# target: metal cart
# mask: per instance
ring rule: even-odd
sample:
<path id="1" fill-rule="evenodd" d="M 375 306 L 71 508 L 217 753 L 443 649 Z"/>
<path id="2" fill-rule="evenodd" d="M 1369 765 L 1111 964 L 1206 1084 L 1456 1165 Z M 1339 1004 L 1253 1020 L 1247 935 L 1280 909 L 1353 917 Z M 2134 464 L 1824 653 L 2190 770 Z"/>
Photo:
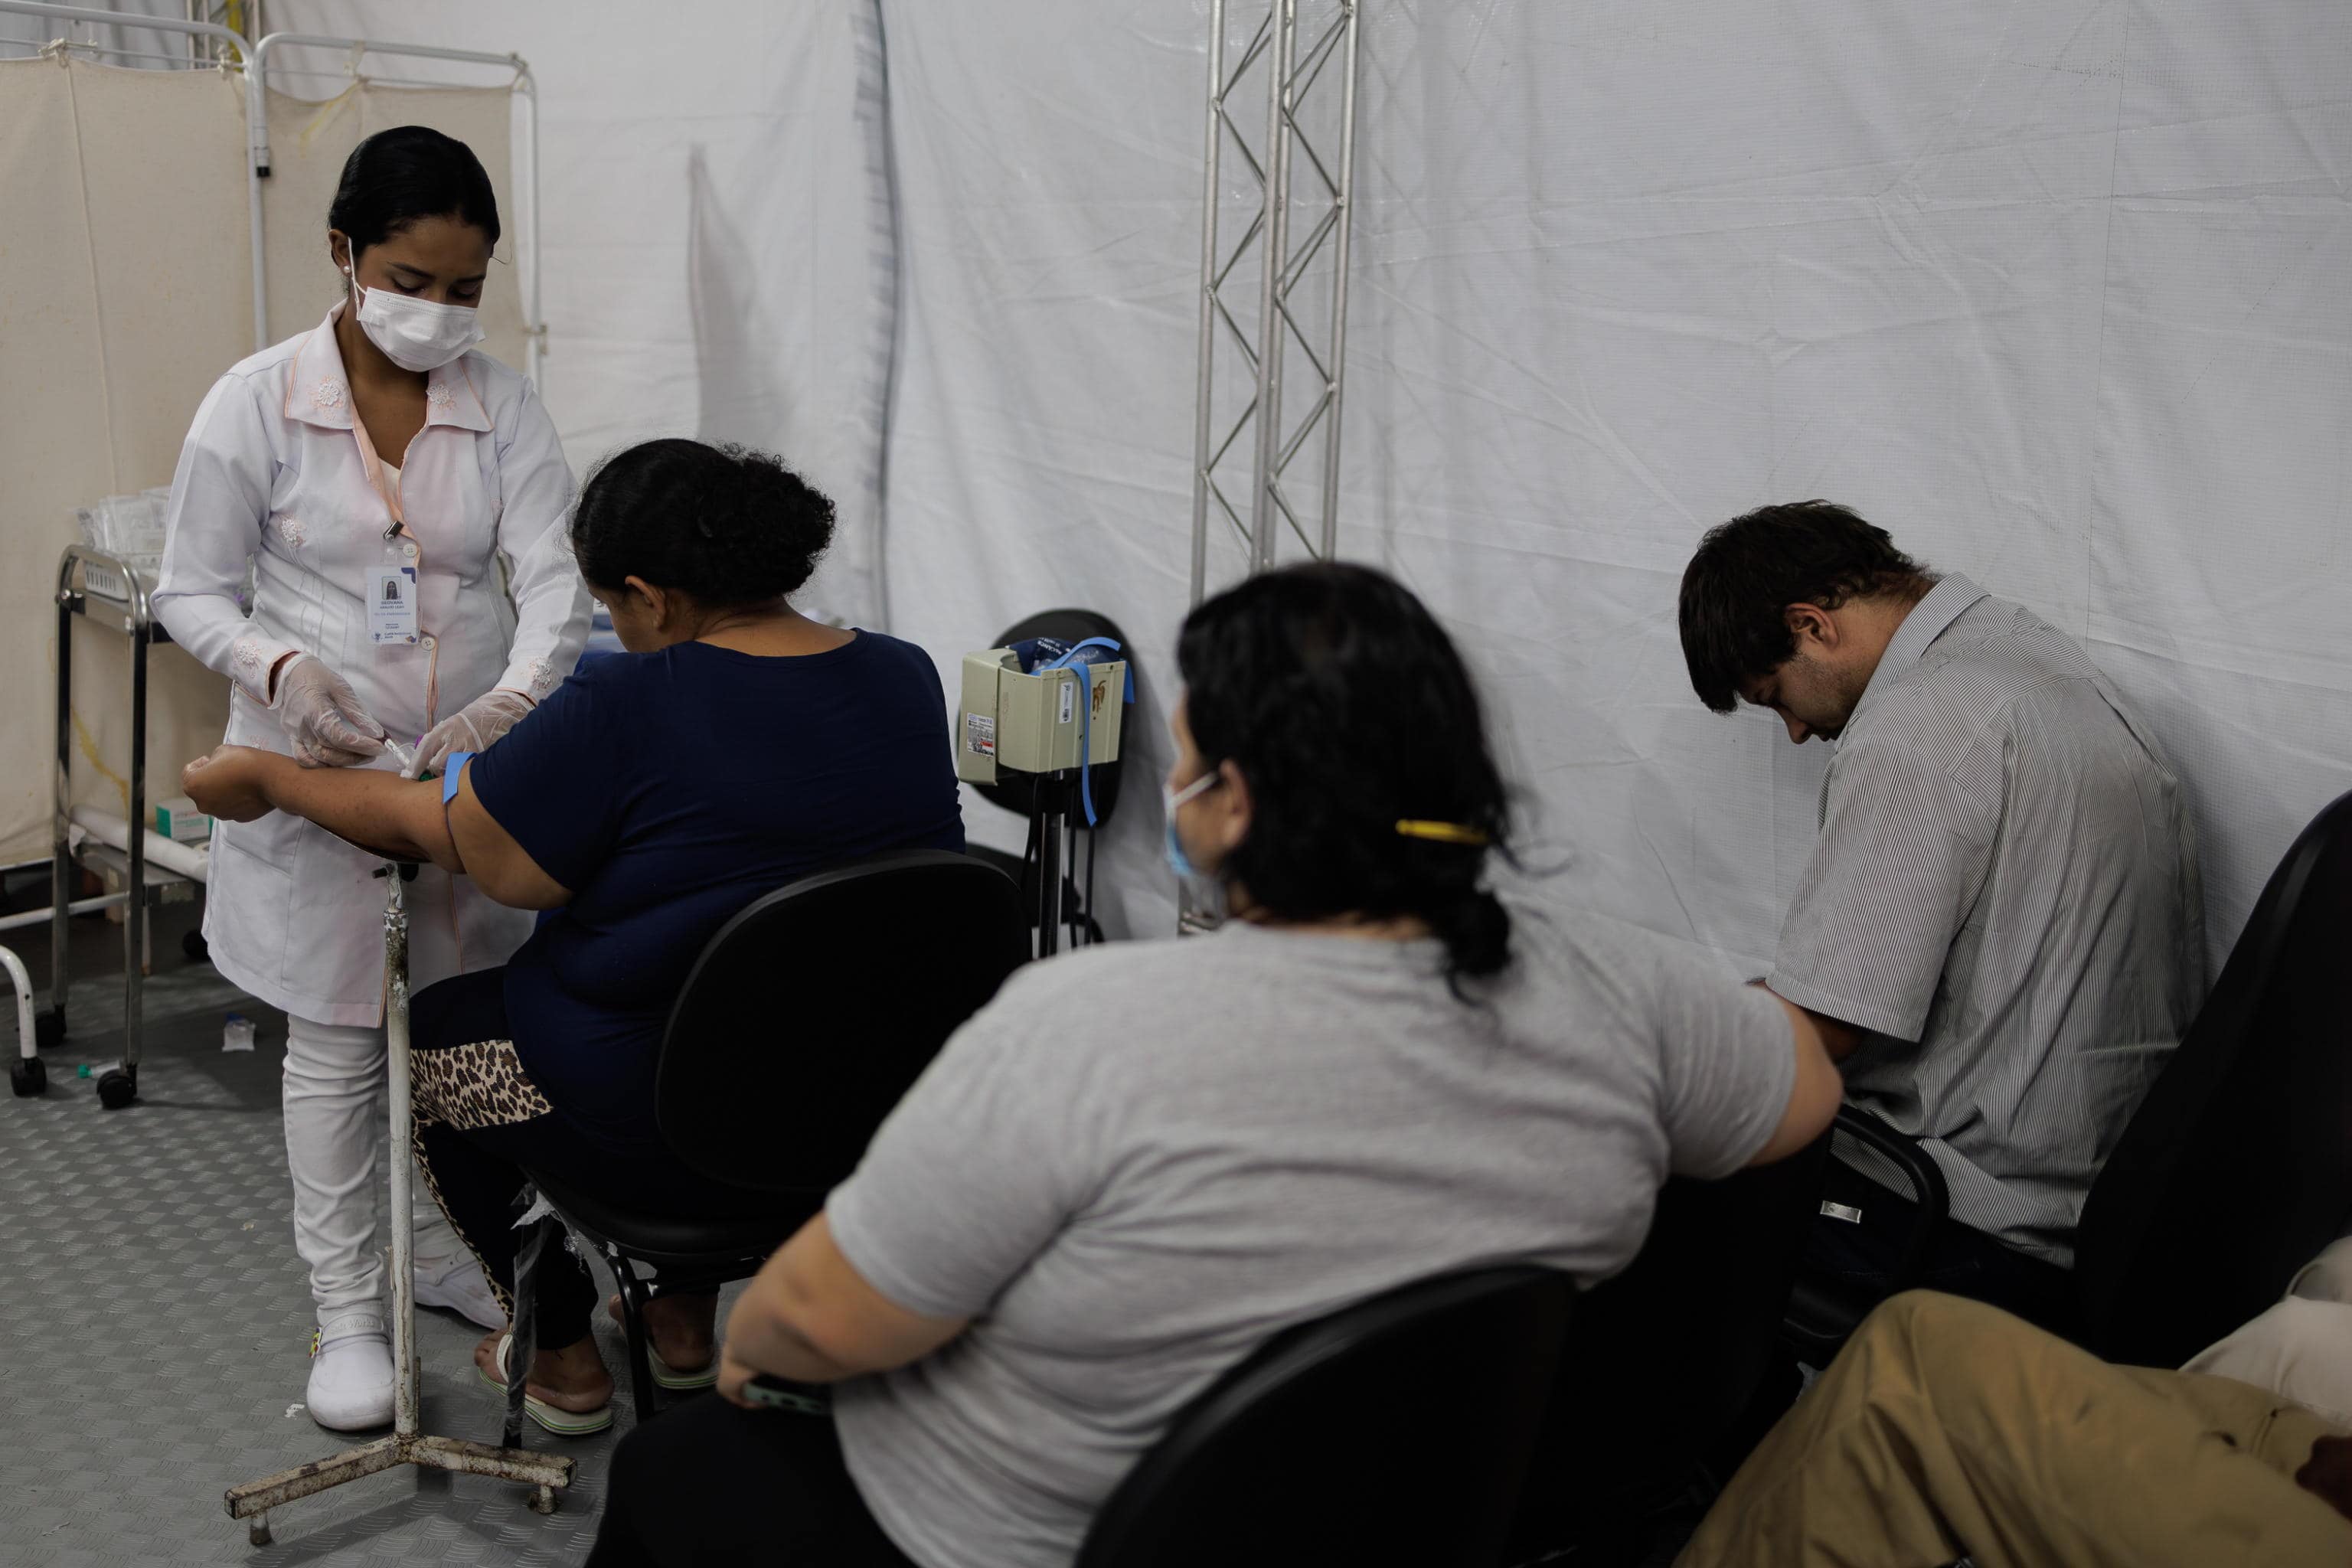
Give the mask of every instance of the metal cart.
<path id="1" fill-rule="evenodd" d="M 148 862 L 145 853 L 148 657 L 152 647 L 171 642 L 169 635 L 151 616 L 149 584 L 121 557 L 79 543 L 64 550 L 58 567 L 56 723 L 57 749 L 53 792 L 53 823 L 51 981 L 48 1003 L 11 1070 L 12 1087 L 20 1096 L 42 1092 L 47 1070 L 34 1048 L 61 1043 L 68 1032 L 69 919 L 74 914 L 122 902 L 124 1016 L 122 1058 L 97 1079 L 98 1099 L 106 1109 L 121 1109 L 135 1100 L 142 1031 L 142 988 L 148 951 L 148 910 L 158 905 L 192 900 L 196 895 L 196 881 Z M 73 621 L 77 616 L 121 630 L 131 638 L 131 750 L 124 848 L 89 838 L 74 847 L 71 818 Z M 107 889 L 103 897 L 72 902 L 73 872 L 79 868 L 96 872 Z"/>

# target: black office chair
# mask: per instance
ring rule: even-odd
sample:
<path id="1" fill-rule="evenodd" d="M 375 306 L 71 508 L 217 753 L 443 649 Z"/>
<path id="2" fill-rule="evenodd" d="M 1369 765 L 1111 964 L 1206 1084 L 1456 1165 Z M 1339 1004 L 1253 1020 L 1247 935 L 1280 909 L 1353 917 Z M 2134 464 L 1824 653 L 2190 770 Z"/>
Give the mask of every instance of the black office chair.
<path id="1" fill-rule="evenodd" d="M 1575 1299 L 1568 1276 L 1532 1267 L 1507 1267 L 1437 1278 L 1396 1289 L 1277 1335 L 1189 1405 L 1108 1499 L 1090 1528 L 1075 1568 L 1290 1568 L 1307 1563 L 1413 1564 L 1415 1568 L 1493 1568 L 1500 1554 Z"/>
<path id="2" fill-rule="evenodd" d="M 2174 1367 L 2273 1303 L 2295 1271 L 2352 1224 L 2352 794 L 2326 807 L 2295 840 L 2266 884 L 2204 1005 L 2123 1132 L 2089 1192 L 2077 1233 L 2071 1336 L 2105 1359 Z M 1787 1337 L 1815 1364 L 1824 1364 L 1874 1304 L 1805 1277 L 1791 1298 Z M 1864 1136 L 1898 1163 L 1924 1199 L 1911 1259 L 1925 1258 L 1930 1227 L 1947 1219 L 1942 1179 L 1917 1144 L 1850 1107 L 1838 1126 Z"/>
<path id="3" fill-rule="evenodd" d="M 1941 1169 L 1918 1143 L 1868 1110 L 1850 1104 L 1840 1107 L 1833 1123 L 1833 1134 L 1845 1134 L 1883 1155 L 1905 1178 L 1908 1190 L 1901 1194 L 1916 1205 L 1915 1225 L 1890 1289 L 1883 1294 L 1856 1282 L 1800 1271 L 1795 1275 L 1784 1313 L 1782 1339 L 1801 1360 L 1814 1367 L 1826 1367 L 1861 1321 L 1884 1298 L 1918 1285 L 1933 1253 L 1937 1230 L 1948 1220 L 1948 1193 Z"/>
<path id="4" fill-rule="evenodd" d="M 1703 1460 L 1729 1437 L 1772 1371 L 1788 1367 L 1778 1332 L 1802 1241 L 1816 1205 L 1830 1141 L 1826 1135 L 1789 1159 L 1712 1183 L 1676 1177 L 1664 1186 L 1643 1248 L 1622 1273 L 1585 1291 L 1566 1345 L 1512 1536 L 1511 1562 L 1573 1548 L 1575 1565 L 1648 1561 L 1654 1532 L 1697 1482 L 1728 1479 L 1706 1476 Z"/>
<path id="5" fill-rule="evenodd" d="M 2294 1272 L 2352 1226 L 2352 793 L 2326 806 L 2296 839 L 2265 886 L 2203 1009 L 2113 1150 L 2088 1197 L 2078 1232 L 2075 1276 L 2085 1346 L 2110 1361 L 2174 1367 L 2276 1302 Z"/>
<path id="6" fill-rule="evenodd" d="M 560 1219 L 594 1247 L 611 1267 L 622 1294 L 635 1405 L 641 1422 L 656 1411 L 643 1309 L 651 1293 L 640 1266 L 652 1266 L 666 1283 L 711 1287 L 750 1276 L 854 1169 L 872 1134 L 950 1037 L 1030 954 L 1026 916 L 1014 884 L 993 868 L 958 853 L 908 849 L 813 874 L 754 901 L 712 936 L 688 975 L 667 1026 L 657 1069 L 655 1111 L 663 1137 L 687 1164 L 741 1199 L 694 1217 L 649 1213 L 602 1201 L 540 1173 L 526 1173 Z M 528 1266 L 555 1232 L 543 1225 L 518 1263 L 516 1344 L 509 1366 L 519 1376 L 530 1364 Z M 509 1400 L 508 1442 L 519 1440 L 520 1403 Z"/>

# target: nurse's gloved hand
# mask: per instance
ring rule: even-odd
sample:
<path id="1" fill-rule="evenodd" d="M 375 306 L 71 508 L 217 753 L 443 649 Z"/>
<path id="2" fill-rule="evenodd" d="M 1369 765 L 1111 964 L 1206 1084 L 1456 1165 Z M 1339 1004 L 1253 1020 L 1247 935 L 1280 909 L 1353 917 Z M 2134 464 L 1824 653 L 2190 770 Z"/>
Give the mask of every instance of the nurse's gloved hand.
<path id="1" fill-rule="evenodd" d="M 307 767 L 341 767 L 359 764 L 383 752 L 385 731 L 363 708 L 350 684 L 315 657 L 299 653 L 278 669 L 272 703 L 299 763 Z"/>
<path id="2" fill-rule="evenodd" d="M 441 772 L 447 757 L 454 752 L 477 752 L 487 749 L 530 711 L 533 705 L 522 693 L 498 688 L 475 700 L 455 715 L 433 727 L 421 740 L 415 763 L 403 773 L 409 777 Z"/>

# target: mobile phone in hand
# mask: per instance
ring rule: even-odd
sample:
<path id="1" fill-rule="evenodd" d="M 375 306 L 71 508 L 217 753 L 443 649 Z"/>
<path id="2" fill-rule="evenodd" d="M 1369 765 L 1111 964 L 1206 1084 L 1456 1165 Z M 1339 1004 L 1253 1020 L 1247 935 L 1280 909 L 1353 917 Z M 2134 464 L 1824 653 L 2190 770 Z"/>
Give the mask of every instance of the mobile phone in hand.
<path id="1" fill-rule="evenodd" d="M 824 1390 L 817 1386 L 793 1383 L 768 1374 L 761 1374 L 747 1381 L 742 1391 L 745 1401 L 754 1406 L 827 1417 L 830 1414 L 830 1405 Z"/>

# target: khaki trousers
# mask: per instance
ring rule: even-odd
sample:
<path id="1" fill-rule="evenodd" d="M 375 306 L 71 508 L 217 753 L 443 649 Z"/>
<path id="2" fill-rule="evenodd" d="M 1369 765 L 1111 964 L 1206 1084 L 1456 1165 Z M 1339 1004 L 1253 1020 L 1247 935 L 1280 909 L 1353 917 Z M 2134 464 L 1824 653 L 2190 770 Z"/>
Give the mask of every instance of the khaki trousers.
<path id="1" fill-rule="evenodd" d="M 2328 1425 L 2267 1392 L 2223 1378 L 2111 1365 L 1997 1309 L 1948 1296 L 1911 1291 L 1884 1303 L 1743 1466 L 1678 1561 L 1678 1568 L 1756 1564 L 1863 1568 L 1941 1568 L 1967 1556 L 1981 1568 L 2352 1568 L 2352 1523 L 2292 1479 Z"/>

